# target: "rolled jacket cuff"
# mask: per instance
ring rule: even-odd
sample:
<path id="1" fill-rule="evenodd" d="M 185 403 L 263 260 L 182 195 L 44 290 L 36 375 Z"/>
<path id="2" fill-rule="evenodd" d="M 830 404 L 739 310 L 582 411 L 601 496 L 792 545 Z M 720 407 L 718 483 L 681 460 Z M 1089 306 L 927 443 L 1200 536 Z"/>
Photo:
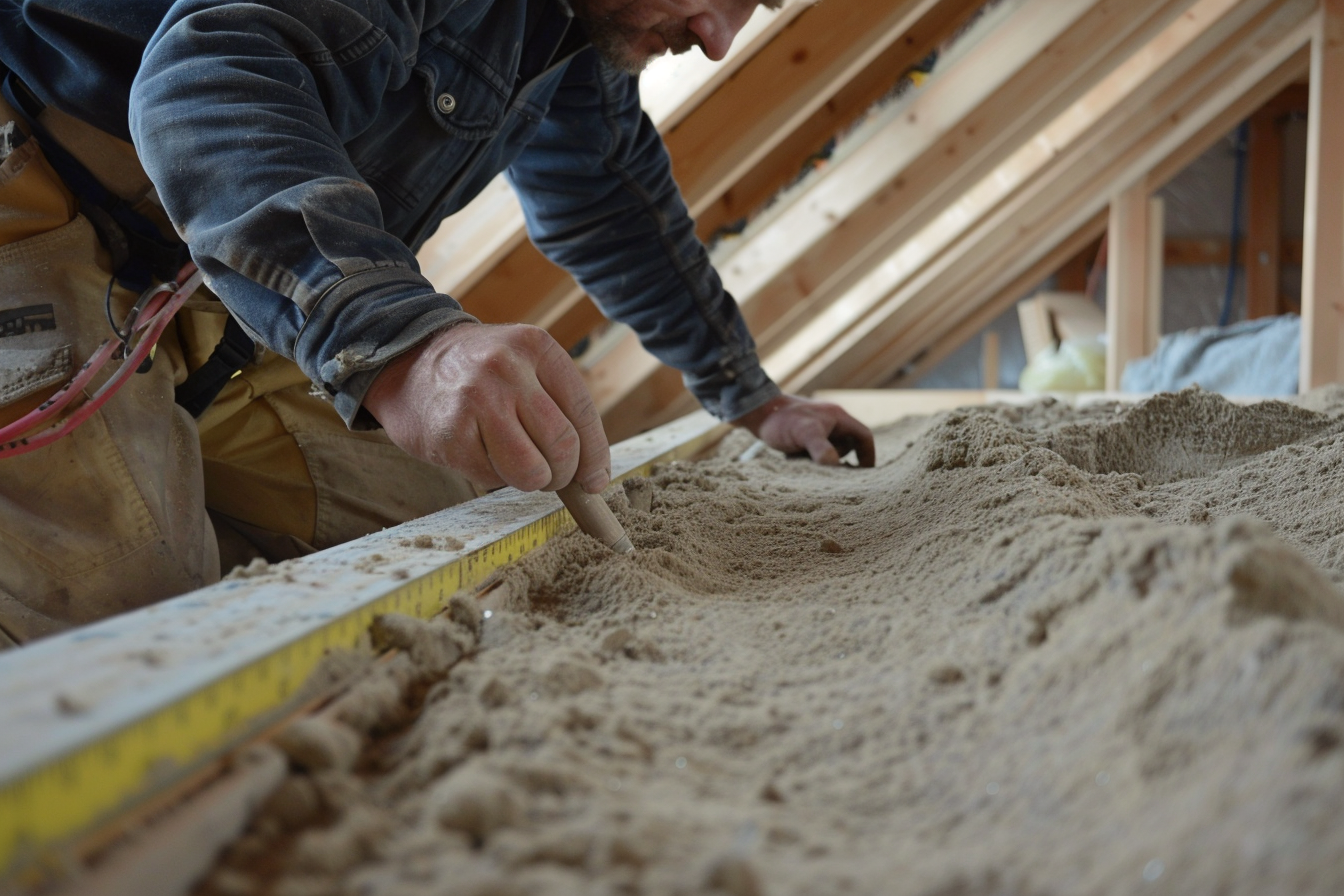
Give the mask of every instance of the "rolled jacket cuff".
<path id="1" fill-rule="evenodd" d="M 709 413 L 724 421 L 735 420 L 763 405 L 773 398 L 781 394 L 782 390 L 765 372 L 753 356 L 750 363 L 742 365 L 742 369 L 735 369 L 730 373 L 726 371 L 711 379 L 696 381 L 690 376 L 685 377 L 687 386 Z"/>
<path id="2" fill-rule="evenodd" d="M 370 414 L 361 413 L 362 399 L 373 381 L 387 363 L 437 332 L 460 323 L 477 321 L 449 296 L 435 292 L 429 282 L 404 267 L 374 269 L 344 278 L 328 289 L 315 305 L 295 340 L 295 360 L 311 379 L 332 397 L 337 412 L 352 429 L 377 428 Z"/>

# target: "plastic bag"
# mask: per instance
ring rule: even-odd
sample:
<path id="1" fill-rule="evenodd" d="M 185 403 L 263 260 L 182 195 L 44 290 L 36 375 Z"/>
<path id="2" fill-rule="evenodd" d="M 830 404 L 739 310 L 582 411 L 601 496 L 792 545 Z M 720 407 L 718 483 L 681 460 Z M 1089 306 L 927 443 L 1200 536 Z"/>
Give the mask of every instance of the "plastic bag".
<path id="1" fill-rule="evenodd" d="M 1106 356 L 1104 344 L 1098 340 L 1065 340 L 1057 348 L 1051 347 L 1041 350 L 1030 361 L 1020 376 L 1019 387 L 1024 392 L 1064 392 L 1099 391 L 1104 389 Z"/>

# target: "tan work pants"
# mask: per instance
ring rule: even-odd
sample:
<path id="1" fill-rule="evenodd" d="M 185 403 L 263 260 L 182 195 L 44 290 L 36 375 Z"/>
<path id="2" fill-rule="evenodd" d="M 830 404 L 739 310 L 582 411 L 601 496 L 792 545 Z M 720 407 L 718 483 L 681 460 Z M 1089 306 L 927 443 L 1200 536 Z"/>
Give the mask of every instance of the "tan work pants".
<path id="1" fill-rule="evenodd" d="M 95 415 L 64 439 L 23 456 L 0 458 L 0 647 L 20 643 L 209 584 L 234 565 L 261 556 L 273 562 L 321 549 L 474 497 L 477 490 L 453 472 L 412 459 L 379 432 L 351 432 L 293 362 L 269 352 L 234 378 L 197 422 L 174 403 L 174 387 L 207 358 L 221 337 L 226 319 L 222 305 L 203 289 L 163 334 L 150 372 L 136 375 Z M 107 255 L 72 197 L 31 139 L 0 162 L 0 426 L 18 418 L 54 393 L 110 333 L 103 305 L 110 276 Z M 49 109 L 42 123 L 109 187 L 146 214 L 162 216 L 150 200 L 150 187 L 129 145 Z M 115 317 L 122 321 L 136 297 L 116 287 L 111 300 Z M 19 117 L 0 99 L 0 125 Z"/>

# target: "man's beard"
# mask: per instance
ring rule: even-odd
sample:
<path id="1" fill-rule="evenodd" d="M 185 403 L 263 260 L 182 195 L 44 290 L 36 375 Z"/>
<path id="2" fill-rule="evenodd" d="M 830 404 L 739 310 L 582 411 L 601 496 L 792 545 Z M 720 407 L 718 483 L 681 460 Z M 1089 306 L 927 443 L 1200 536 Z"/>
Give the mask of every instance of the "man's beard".
<path id="1" fill-rule="evenodd" d="M 647 28 L 636 27 L 624 20 L 620 10 L 614 13 L 598 14 L 593 11 L 591 0 L 570 0 L 575 16 L 583 25 L 595 49 L 604 60 L 617 69 L 633 75 L 639 75 L 652 60 L 661 54 L 648 54 L 636 48 L 640 39 L 650 32 L 658 35 L 673 55 L 682 54 L 699 45 L 701 41 L 683 24 L 669 24 Z"/>

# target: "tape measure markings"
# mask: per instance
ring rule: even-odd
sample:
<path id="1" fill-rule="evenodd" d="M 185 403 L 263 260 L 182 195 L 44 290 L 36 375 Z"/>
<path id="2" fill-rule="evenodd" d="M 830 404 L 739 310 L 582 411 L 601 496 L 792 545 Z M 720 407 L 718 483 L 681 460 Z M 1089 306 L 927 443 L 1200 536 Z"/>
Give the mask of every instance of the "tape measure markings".
<path id="1" fill-rule="evenodd" d="M 438 613 L 453 593 L 479 584 L 494 572 L 574 526 L 567 512 L 560 508 L 533 520 L 354 609 L 329 619 L 292 641 L 243 663 L 219 678 L 64 755 L 48 757 L 43 764 L 0 785 L 0 869 L 13 870 L 32 863 L 42 865 L 43 853 L 87 830 L 132 809 L 159 790 L 257 734 L 279 718 L 331 648 L 360 646 L 374 617 L 387 612 L 400 612 L 427 618 Z M 706 430 L 655 457 L 644 459 L 617 479 L 646 474 L 656 465 L 695 454 L 714 434 Z"/>

